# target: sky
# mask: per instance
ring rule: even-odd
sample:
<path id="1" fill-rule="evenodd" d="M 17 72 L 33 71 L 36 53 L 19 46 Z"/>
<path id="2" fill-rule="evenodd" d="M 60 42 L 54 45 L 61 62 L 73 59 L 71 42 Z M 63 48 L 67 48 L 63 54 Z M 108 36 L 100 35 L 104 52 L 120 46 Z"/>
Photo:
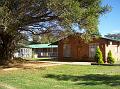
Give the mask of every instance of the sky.
<path id="1" fill-rule="evenodd" d="M 111 6 L 112 7 L 112 11 L 100 17 L 99 22 L 100 20 L 99 25 L 99 30 L 100 32 L 103 36 L 109 33 L 120 33 L 120 0 L 103 0 L 103 5 L 106 5 L 107 4 Z"/>

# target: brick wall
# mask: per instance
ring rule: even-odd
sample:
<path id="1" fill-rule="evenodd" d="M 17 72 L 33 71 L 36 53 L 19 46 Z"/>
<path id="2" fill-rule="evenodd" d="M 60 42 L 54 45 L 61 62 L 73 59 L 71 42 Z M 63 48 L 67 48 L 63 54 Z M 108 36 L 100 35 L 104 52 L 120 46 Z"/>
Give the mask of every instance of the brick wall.
<path id="1" fill-rule="evenodd" d="M 120 45 L 118 48 L 118 53 L 115 53 L 115 49 L 117 44 L 118 46 L 118 42 L 112 42 L 112 44 L 111 46 L 110 43 L 112 41 L 110 41 L 106 39 L 101 38 L 99 39 L 92 39 L 94 40 L 88 43 L 84 42 L 81 38 L 73 37 L 74 36 L 70 36 L 66 38 L 59 41 L 58 44 L 58 56 L 60 61 L 63 60 L 64 60 L 64 52 L 63 47 L 64 49 L 64 44 L 69 44 L 71 47 L 71 56 L 67 58 L 66 59 L 65 57 L 66 61 L 71 61 L 69 60 L 74 61 L 94 61 L 94 60 L 93 58 L 89 58 L 89 44 L 94 43 L 100 44 L 99 45 L 99 46 L 102 52 L 104 61 L 106 61 L 108 50 L 112 49 L 110 50 L 112 51 L 114 56 L 115 56 L 117 60 L 120 60 L 119 57 L 120 59 Z"/>

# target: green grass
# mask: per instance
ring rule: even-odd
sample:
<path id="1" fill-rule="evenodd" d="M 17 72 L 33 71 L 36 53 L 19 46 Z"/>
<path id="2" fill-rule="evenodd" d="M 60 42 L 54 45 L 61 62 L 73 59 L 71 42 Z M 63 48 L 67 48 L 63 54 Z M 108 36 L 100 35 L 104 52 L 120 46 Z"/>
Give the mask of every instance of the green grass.
<path id="1" fill-rule="evenodd" d="M 60 66 L 56 66 L 44 68 L 36 69 L 25 69 L 10 71 L 0 71 L 0 82 L 7 84 L 18 89 L 120 89 L 120 66 L 99 66 L 101 65 L 95 66 L 78 66 L 66 65 L 62 65 Z M 3 87 L 2 89 L 4 89 Z"/>

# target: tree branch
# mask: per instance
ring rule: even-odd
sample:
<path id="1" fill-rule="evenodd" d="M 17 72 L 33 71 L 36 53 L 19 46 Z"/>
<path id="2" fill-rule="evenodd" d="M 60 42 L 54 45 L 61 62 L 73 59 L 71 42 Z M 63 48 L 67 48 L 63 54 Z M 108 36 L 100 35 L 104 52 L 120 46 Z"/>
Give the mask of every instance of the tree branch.
<path id="1" fill-rule="evenodd" d="M 22 27 L 23 25 L 23 27 L 27 25 L 28 26 L 34 24 L 34 23 L 43 22 L 55 20 L 60 20 L 58 21 L 62 20 L 57 16 L 47 16 L 52 12 L 48 13 L 38 17 L 29 17 L 31 16 L 27 17 L 25 17 L 20 21 L 24 21 Z M 27 18 L 29 19 L 24 19 Z"/>
<path id="2" fill-rule="evenodd" d="M 41 35 L 46 34 L 52 32 L 52 30 L 41 30 L 41 32 L 36 32 L 30 29 L 20 28 L 19 31 L 22 32 L 20 31 L 25 31 L 29 32 L 34 35 Z"/>

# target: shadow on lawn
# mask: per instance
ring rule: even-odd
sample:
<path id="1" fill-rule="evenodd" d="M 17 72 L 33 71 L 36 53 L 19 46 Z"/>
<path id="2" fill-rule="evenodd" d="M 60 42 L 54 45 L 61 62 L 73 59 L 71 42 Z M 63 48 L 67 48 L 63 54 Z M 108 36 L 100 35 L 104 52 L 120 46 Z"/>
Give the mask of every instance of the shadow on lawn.
<path id="1" fill-rule="evenodd" d="M 111 86 L 120 86 L 120 75 L 110 75 L 96 74 L 92 74 L 81 76 L 66 75 L 60 75 L 48 74 L 44 77 L 46 78 L 50 78 L 55 79 L 61 81 L 61 80 L 66 81 L 71 81 L 75 83 L 77 85 L 98 85 L 105 84 Z"/>

